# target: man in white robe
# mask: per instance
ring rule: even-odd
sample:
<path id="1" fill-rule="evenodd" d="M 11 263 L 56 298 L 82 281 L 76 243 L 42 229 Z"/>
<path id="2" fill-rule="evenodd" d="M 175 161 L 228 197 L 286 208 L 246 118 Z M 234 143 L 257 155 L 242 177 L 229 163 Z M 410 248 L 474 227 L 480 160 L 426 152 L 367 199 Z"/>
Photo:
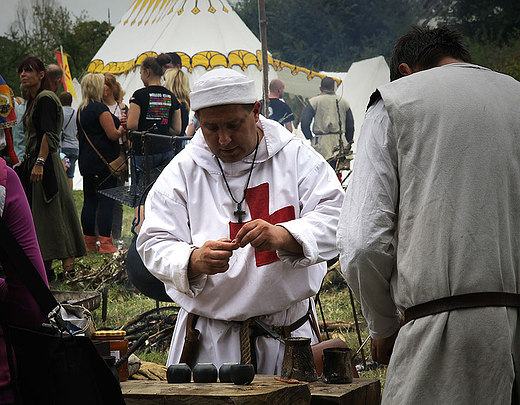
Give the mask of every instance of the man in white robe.
<path id="1" fill-rule="evenodd" d="M 388 364 L 383 404 L 509 404 L 518 400 L 520 354 L 518 313 L 520 268 L 520 84 L 512 78 L 469 63 L 470 56 L 461 43 L 461 35 L 444 27 L 433 30 L 416 28 L 397 41 L 391 63 L 392 82 L 379 88 L 380 98 L 367 110 L 355 159 L 355 167 L 342 210 L 338 233 L 341 267 L 361 304 L 372 335 L 372 355 L 375 360 Z M 401 314 L 405 314 L 407 323 L 400 329 Z M 433 301 L 441 298 L 447 307 L 443 308 Z M 419 315 L 419 303 L 428 310 Z"/>
<path id="2" fill-rule="evenodd" d="M 200 333 L 198 351 L 192 363 L 210 362 L 218 367 L 224 363 L 244 361 L 240 347 L 241 329 L 253 317 L 258 317 L 267 325 L 288 326 L 305 317 L 310 307 L 314 311 L 312 297 L 319 289 L 326 270 L 326 261 L 336 256 L 335 236 L 343 197 L 343 191 L 333 171 L 320 155 L 277 123 L 261 117 L 253 81 L 239 73 L 228 69 L 215 69 L 202 76 L 195 85 L 191 94 L 191 104 L 201 125 L 190 144 L 166 167 L 151 190 L 145 204 L 145 219 L 137 240 L 137 249 L 145 265 L 165 286 L 167 294 L 181 307 L 172 340 L 167 365 L 179 362 L 184 343 L 188 313 L 199 315 L 196 326 Z M 257 373 L 280 374 L 285 345 L 270 337 L 257 337 L 251 352 L 256 356 Z M 310 337 L 318 342 L 308 321 L 294 329 L 290 335 Z"/>

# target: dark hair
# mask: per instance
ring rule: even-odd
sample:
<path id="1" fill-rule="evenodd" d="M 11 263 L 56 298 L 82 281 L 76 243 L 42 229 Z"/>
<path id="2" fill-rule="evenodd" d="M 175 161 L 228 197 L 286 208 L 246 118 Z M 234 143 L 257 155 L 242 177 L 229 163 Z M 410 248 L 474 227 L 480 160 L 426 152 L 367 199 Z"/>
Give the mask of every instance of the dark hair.
<path id="1" fill-rule="evenodd" d="M 450 57 L 468 63 L 472 62 L 471 56 L 463 44 L 463 37 L 461 33 L 446 26 L 432 29 L 415 26 L 412 29 L 398 39 L 394 47 L 390 63 L 390 81 L 398 79 L 403 76 L 399 71 L 399 65 L 405 63 L 411 68 L 423 70 L 436 67 L 441 60 L 446 57 Z"/>
<path id="2" fill-rule="evenodd" d="M 329 77 L 326 77 L 322 79 L 321 83 L 321 87 L 323 90 L 330 91 L 334 91 L 335 84 L 335 80 Z"/>
<path id="3" fill-rule="evenodd" d="M 157 62 L 157 58 L 153 57 L 149 57 L 145 58 L 141 65 L 144 69 L 150 70 L 154 76 L 156 76 L 161 77 L 163 73 L 163 70 L 161 65 Z"/>
<path id="4" fill-rule="evenodd" d="M 20 75 L 23 70 L 30 71 L 41 72 L 45 73 L 38 90 L 36 94 L 38 94 L 44 90 L 50 90 L 49 79 L 47 75 L 45 66 L 41 60 L 35 57 L 31 56 L 24 59 L 22 61 L 18 67 L 17 71 Z M 28 116 L 33 106 L 34 101 L 34 97 L 28 92 L 27 101 L 27 105 L 26 110 L 23 116 L 23 120 L 27 116 Z"/>
<path id="5" fill-rule="evenodd" d="M 248 112 L 251 112 L 253 109 L 255 105 L 255 103 L 251 103 L 247 104 L 241 104 L 241 107 Z"/>
<path id="6" fill-rule="evenodd" d="M 62 92 L 58 97 L 63 107 L 64 106 L 71 106 L 73 98 L 72 94 L 70 92 L 66 91 L 64 92 Z"/>
<path id="7" fill-rule="evenodd" d="M 171 58 L 168 54 L 164 53 L 162 53 L 158 55 L 156 59 L 158 64 L 162 67 L 170 63 L 172 63 Z"/>
<path id="8" fill-rule="evenodd" d="M 46 72 L 41 82 L 40 87 L 37 93 L 39 93 L 44 90 L 50 90 L 49 79 L 47 75 L 45 66 L 41 60 L 33 56 L 31 56 L 22 60 L 22 61 L 19 65 L 17 70 L 18 74 L 21 74 L 23 70 L 41 72 Z M 33 99 L 29 94 L 29 102 Z"/>
<path id="9" fill-rule="evenodd" d="M 174 66 L 175 67 L 179 66 L 182 67 L 182 60 L 180 56 L 175 52 L 170 52 L 166 54 L 170 57 L 172 63 Z"/>

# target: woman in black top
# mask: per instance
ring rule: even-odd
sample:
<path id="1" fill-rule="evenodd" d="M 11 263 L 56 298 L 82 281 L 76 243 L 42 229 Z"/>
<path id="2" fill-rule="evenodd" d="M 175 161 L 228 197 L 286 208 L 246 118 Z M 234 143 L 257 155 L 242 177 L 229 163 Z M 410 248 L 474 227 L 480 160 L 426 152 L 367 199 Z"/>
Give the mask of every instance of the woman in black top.
<path id="1" fill-rule="evenodd" d="M 108 168 L 99 155 L 100 153 L 107 162 L 115 160 L 119 155 L 119 145 L 118 141 L 125 131 L 119 119 L 111 114 L 107 106 L 102 103 L 104 79 L 104 74 L 87 74 L 81 81 L 82 96 L 83 98 L 78 111 L 77 121 L 79 144 L 79 168 L 83 178 L 84 201 L 81 216 L 81 220 L 85 242 L 88 251 L 97 250 L 97 239 L 95 231 L 96 211 L 100 245 L 99 252 L 104 253 L 114 253 L 117 249 L 113 246 L 111 232 L 114 200 L 106 196 L 100 195 L 96 191 L 116 187 L 117 179 L 111 175 Z"/>
<path id="2" fill-rule="evenodd" d="M 127 125 L 128 130 L 145 131 L 165 135 L 171 135 L 175 136 L 181 134 L 181 120 L 180 105 L 176 98 L 171 92 L 161 85 L 162 68 L 154 57 L 146 57 L 141 66 L 141 79 L 146 87 L 138 90 L 131 96 Z M 155 177 L 159 168 L 167 164 L 173 158 L 173 147 L 171 139 L 160 139 L 152 138 L 148 145 L 150 177 Z M 131 164 L 131 176 L 132 184 L 137 185 L 146 173 L 146 163 L 143 158 L 145 154 L 141 137 L 134 137 L 132 141 L 133 162 Z"/>

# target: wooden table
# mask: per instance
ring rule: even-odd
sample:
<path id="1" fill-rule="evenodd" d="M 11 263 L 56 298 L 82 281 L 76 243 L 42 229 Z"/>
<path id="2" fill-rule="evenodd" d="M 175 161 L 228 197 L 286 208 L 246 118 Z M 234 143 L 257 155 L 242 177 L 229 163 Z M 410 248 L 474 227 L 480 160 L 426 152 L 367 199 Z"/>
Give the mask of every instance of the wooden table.
<path id="1" fill-rule="evenodd" d="M 274 376 L 264 375 L 257 375 L 251 385 L 240 386 L 232 384 L 217 383 L 209 384 L 196 383 L 178 384 L 169 384 L 164 381 L 130 380 L 122 383 L 122 390 L 127 405 L 147 405 L 192 404 L 215 405 L 225 404 L 244 405 L 321 405 L 338 404 L 361 405 L 379 405 L 380 391 L 380 385 L 379 380 L 369 379 L 355 379 L 352 384 L 331 385 L 319 382 L 309 383 L 287 384 L 274 380 Z"/>
<path id="2" fill-rule="evenodd" d="M 309 384 L 311 395 L 312 396 L 311 405 L 379 405 L 381 396 L 381 388 L 380 381 L 376 379 L 366 379 L 354 378 L 353 382 L 349 384 L 326 384 L 322 382 L 314 382 Z"/>

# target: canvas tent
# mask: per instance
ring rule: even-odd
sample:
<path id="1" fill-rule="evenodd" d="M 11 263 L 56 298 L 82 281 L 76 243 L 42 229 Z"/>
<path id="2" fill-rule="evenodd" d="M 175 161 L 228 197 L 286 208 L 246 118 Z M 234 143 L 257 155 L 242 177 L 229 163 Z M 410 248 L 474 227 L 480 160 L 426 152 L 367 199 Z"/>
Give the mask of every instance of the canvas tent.
<path id="1" fill-rule="evenodd" d="M 184 70 L 188 72 L 191 86 L 206 71 L 218 66 L 223 66 L 238 70 L 255 80 L 257 93 L 260 99 L 262 92 L 262 82 L 261 43 L 233 10 L 226 0 L 135 0 L 109 37 L 94 57 L 88 68 L 88 72 L 111 72 L 115 74 L 126 92 L 126 100 L 137 89 L 142 87 L 139 71 L 139 64 L 148 56 L 155 56 L 164 52 L 176 52 L 181 56 Z M 323 75 L 318 73 L 277 60 L 269 56 L 269 80 L 279 78 L 285 82 L 287 92 L 308 97 L 315 94 Z"/>

